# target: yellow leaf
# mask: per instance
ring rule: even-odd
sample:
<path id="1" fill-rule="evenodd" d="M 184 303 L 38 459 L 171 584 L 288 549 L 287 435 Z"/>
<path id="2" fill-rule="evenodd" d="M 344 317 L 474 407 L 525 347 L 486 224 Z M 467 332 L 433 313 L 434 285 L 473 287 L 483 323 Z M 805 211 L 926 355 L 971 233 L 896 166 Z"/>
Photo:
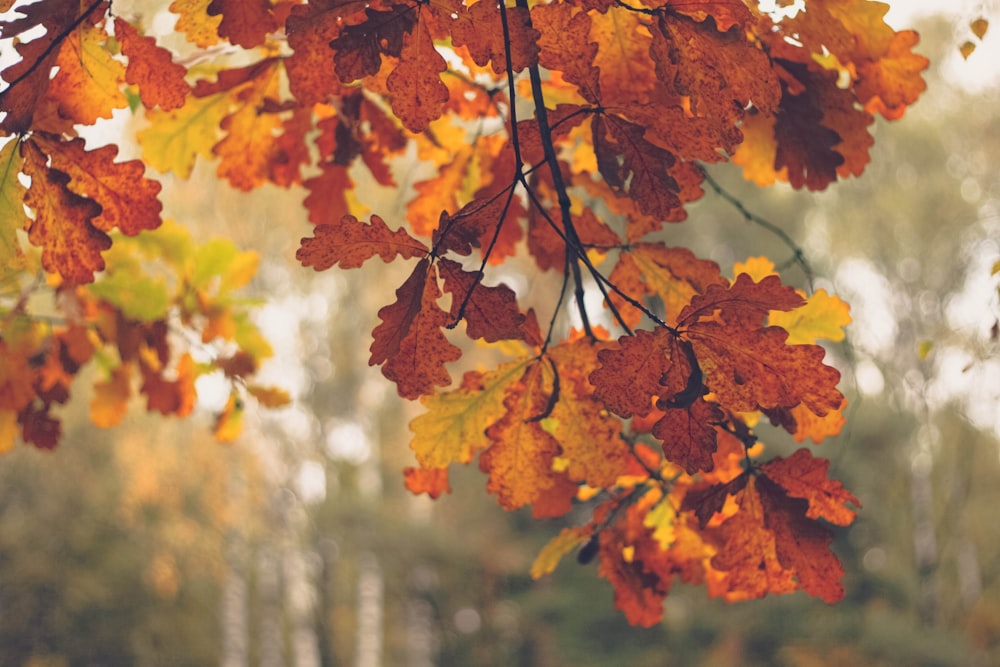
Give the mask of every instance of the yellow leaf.
<path id="1" fill-rule="evenodd" d="M 57 104 L 59 115 L 73 122 L 88 125 L 94 124 L 99 118 L 110 118 L 114 109 L 128 107 L 128 101 L 121 89 L 124 83 L 125 66 L 113 56 L 103 43 L 109 38 L 106 32 L 84 21 L 80 28 L 69 34 L 59 53 L 57 62 L 59 70 L 50 85 L 48 93 Z"/>
<path id="2" fill-rule="evenodd" d="M 18 179 L 18 174 L 21 170 L 22 159 L 18 150 L 19 140 L 10 140 L 0 151 L 0 279 L 5 278 L 19 268 L 22 263 L 22 253 L 16 232 L 27 227 L 29 220 L 26 215 L 23 202 L 26 191 Z"/>
<path id="3" fill-rule="evenodd" d="M 218 416 L 215 424 L 214 433 L 217 440 L 224 443 L 232 442 L 243 431 L 244 404 L 236 392 L 232 392 L 223 411 Z"/>
<path id="4" fill-rule="evenodd" d="M 653 530 L 653 536 L 657 541 L 662 549 L 666 550 L 673 544 L 676 538 L 675 523 L 676 511 L 670 502 L 661 501 L 652 508 L 643 519 L 643 526 Z"/>
<path id="5" fill-rule="evenodd" d="M 982 17 L 980 17 L 971 22 L 970 27 L 973 33 L 977 38 L 982 39 L 988 30 L 989 24 L 988 20 Z"/>
<path id="6" fill-rule="evenodd" d="M 222 15 L 210 16 L 207 11 L 211 0 L 174 0 L 169 7 L 170 12 L 179 15 L 175 28 L 176 32 L 183 32 L 187 40 L 202 48 L 213 46 L 219 42 L 218 27 L 222 20 Z"/>
<path id="7" fill-rule="evenodd" d="M 546 544 L 539 553 L 531 566 L 530 572 L 532 579 L 538 579 L 554 571 L 563 557 L 579 546 L 587 542 L 590 538 L 589 531 L 583 527 L 566 527 L 560 533 Z"/>
<path id="8" fill-rule="evenodd" d="M 786 329 L 789 333 L 788 344 L 813 344 L 819 338 L 837 342 L 844 339 L 843 328 L 851 322 L 850 310 L 848 305 L 837 297 L 829 295 L 821 288 L 808 298 L 806 305 L 791 311 L 771 311 L 768 324 Z"/>
<path id="9" fill-rule="evenodd" d="M 287 405 L 291 402 L 291 398 L 289 394 L 286 390 L 275 387 L 268 387 L 257 385 L 249 385 L 246 390 L 256 398 L 261 405 L 270 408 L 275 408 Z"/>
<path id="10" fill-rule="evenodd" d="M 94 388 L 94 395 L 90 404 L 90 416 L 93 423 L 99 427 L 106 428 L 119 424 L 125 415 L 130 394 L 130 366 L 123 364 L 112 371 L 111 376 L 107 381 L 95 383 Z"/>
<path id="11" fill-rule="evenodd" d="M 13 448 L 19 431 L 17 421 L 17 413 L 9 410 L 2 410 L 0 413 L 0 454 L 5 453 Z"/>
<path id="12" fill-rule="evenodd" d="M 742 272 L 748 274 L 755 282 L 759 282 L 764 278 L 770 275 L 776 274 L 774 263 L 769 259 L 765 257 L 750 257 L 744 262 L 738 262 L 734 264 L 734 276 L 739 276 Z"/>
<path id="13" fill-rule="evenodd" d="M 444 468 L 453 462 L 468 463 L 476 451 L 486 445 L 485 429 L 500 419 L 506 411 L 503 404 L 506 388 L 521 377 L 526 366 L 533 358 L 525 358 L 504 364 L 488 373 L 471 372 L 465 375 L 461 386 L 453 390 L 423 397 L 421 401 L 428 410 L 416 418 L 409 424 L 414 436 L 410 446 L 423 468 Z"/>
<path id="14" fill-rule="evenodd" d="M 932 341 L 921 341 L 918 345 L 918 356 L 921 361 L 926 360 L 930 354 L 933 348 L 934 344 Z"/>
<path id="15" fill-rule="evenodd" d="M 229 97 L 226 92 L 201 98 L 189 97 L 182 108 L 170 111 L 146 110 L 146 116 L 150 126 L 136 133 L 145 162 L 162 173 L 172 172 L 178 177 L 184 179 L 190 177 L 197 155 L 210 157 L 219 137 L 221 120 L 230 112 Z"/>

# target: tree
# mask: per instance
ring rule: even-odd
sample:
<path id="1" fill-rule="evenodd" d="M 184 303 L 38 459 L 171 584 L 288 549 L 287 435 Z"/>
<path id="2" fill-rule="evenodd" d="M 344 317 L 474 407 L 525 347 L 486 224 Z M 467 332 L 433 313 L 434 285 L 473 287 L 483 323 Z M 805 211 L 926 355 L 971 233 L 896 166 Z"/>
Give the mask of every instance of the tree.
<path id="1" fill-rule="evenodd" d="M 891 30 L 882 20 L 887 5 L 861 0 L 810 0 L 803 11 L 763 10 L 754 3 L 595 0 L 512 5 L 452 0 L 376 3 L 207 0 L 169 4 L 185 43 L 165 48 L 151 33 L 151 18 L 104 0 L 23 4 L 0 28 L 22 59 L 4 69 L 2 179 L 5 310 L 0 339 L 0 442 L 55 447 L 61 434 L 53 406 L 67 401 L 74 377 L 88 363 L 100 368 L 91 414 L 96 424 L 112 425 L 124 412 L 136 382 L 149 410 L 184 416 L 193 406 L 195 377 L 221 371 L 233 390 L 215 428 L 220 439 L 234 438 L 247 397 L 272 406 L 288 400 L 279 389 L 252 384 L 253 373 L 270 351 L 235 291 L 251 280 L 257 259 L 224 239 L 197 246 L 182 226 L 160 220 L 159 184 L 146 167 L 186 179 L 197 159 L 217 159 L 216 174 L 236 188 L 302 187 L 313 235 L 303 239 L 296 258 L 315 270 L 357 268 L 375 256 L 414 265 L 392 302 L 379 310 L 369 358 L 407 399 L 420 400 L 427 410 L 411 423 L 417 465 L 404 470 L 407 489 L 436 497 L 449 490 L 448 467 L 475 459 L 502 508 L 531 507 L 535 517 L 561 516 L 583 503 L 593 508 L 590 522 L 564 530 L 541 553 L 531 573 L 541 577 L 575 548 L 582 563 L 597 557 L 629 622 L 656 624 L 672 581 L 705 584 L 710 593 L 730 601 L 801 590 L 833 603 L 845 594 L 828 524 L 849 525 L 859 502 L 807 448 L 765 460 L 755 427 L 764 419 L 814 443 L 840 431 L 845 402 L 818 339 L 840 340 L 849 318 L 846 304 L 820 290 L 808 295 L 782 283 L 772 263 L 760 258 L 737 264 L 730 280 L 718 265 L 663 240 L 707 184 L 722 191 L 701 165 L 733 160 L 754 183 L 818 190 L 866 168 L 874 114 L 897 120 L 921 93 L 926 59 L 912 52 L 917 33 Z M 92 148 L 91 126 L 127 107 L 144 117 L 140 159 L 120 161 L 115 144 Z M 501 282 L 522 242 L 550 293 L 526 295 Z M 462 327 L 496 365 L 466 371 L 453 388 L 450 365 L 464 357 L 452 330 Z M 407 200 L 407 224 L 388 223 L 361 201 L 391 187 Z"/>

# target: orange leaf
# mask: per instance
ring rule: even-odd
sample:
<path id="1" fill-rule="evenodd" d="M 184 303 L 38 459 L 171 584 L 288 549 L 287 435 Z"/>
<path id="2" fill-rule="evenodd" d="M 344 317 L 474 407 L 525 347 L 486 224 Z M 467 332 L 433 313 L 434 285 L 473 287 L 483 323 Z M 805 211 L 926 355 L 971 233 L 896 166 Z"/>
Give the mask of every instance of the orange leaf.
<path id="1" fill-rule="evenodd" d="M 730 601 L 751 598 L 758 598 L 770 593 L 774 594 L 789 593 L 797 589 L 791 570 L 785 568 L 779 560 L 775 534 L 766 525 L 765 506 L 757 489 L 757 479 L 751 476 L 746 479 L 746 484 L 739 496 L 739 510 L 725 521 L 719 528 L 720 541 L 717 552 L 711 560 L 711 566 L 726 573 L 726 599 Z"/>
<path id="2" fill-rule="evenodd" d="M 761 466 L 761 472 L 782 488 L 791 497 L 804 499 L 809 502 L 806 517 L 813 519 L 821 518 L 839 526 L 846 526 L 853 522 L 856 513 L 845 506 L 849 502 L 860 508 L 859 500 L 845 489 L 840 482 L 828 479 L 829 460 L 813 457 L 809 450 L 801 448 L 788 458 L 778 457 Z"/>
<path id="3" fill-rule="evenodd" d="M 94 226 L 103 231 L 110 231 L 116 227 L 127 236 L 134 236 L 145 230 L 156 229 L 162 222 L 160 214 L 162 206 L 157 197 L 161 187 L 160 183 L 143 177 L 145 166 L 141 160 L 132 160 L 125 162 L 114 162 L 118 149 L 113 145 L 104 146 L 87 152 L 82 139 L 74 139 L 68 142 L 58 141 L 38 134 L 34 139 L 37 145 L 50 155 L 52 167 L 70 175 L 69 189 L 96 202 L 100 207 L 100 214 L 93 219 Z"/>
<path id="4" fill-rule="evenodd" d="M 23 172 L 31 178 L 31 186 L 25 198 L 25 204 L 34 211 L 34 218 L 28 230 L 28 237 L 32 244 L 42 248 L 42 265 L 48 272 L 60 274 L 67 282 L 80 284 L 94 281 L 94 272 L 103 270 L 105 265 L 101 252 L 111 247 L 111 238 L 93 225 L 92 220 L 101 213 L 101 208 L 95 201 L 78 196 L 68 188 L 71 177 L 64 172 L 46 167 L 46 156 L 40 151 L 34 138 L 21 145 L 25 159 Z"/>
<path id="5" fill-rule="evenodd" d="M 736 411 L 751 411 L 760 408 L 791 407 L 802 402 L 816 415 L 822 416 L 842 405 L 843 397 L 836 388 L 840 375 L 838 371 L 821 363 L 826 353 L 823 348 L 815 345 L 786 345 L 787 332 L 781 328 L 761 326 L 768 310 L 789 310 L 803 305 L 803 300 L 792 288 L 781 286 L 778 276 L 768 276 L 757 284 L 746 274 L 741 274 L 730 288 L 711 285 L 704 295 L 697 295 L 681 313 L 678 324 L 685 338 L 691 341 L 705 376 L 705 382 L 722 404 Z"/>
<path id="6" fill-rule="evenodd" d="M 554 363 L 559 379 L 559 397 L 544 425 L 559 443 L 561 450 L 560 457 L 568 461 L 567 472 L 570 479 L 597 488 L 612 487 L 619 476 L 626 474 L 632 457 L 627 445 L 621 436 L 622 422 L 608 413 L 603 403 L 597 399 L 589 378 L 598 365 L 598 352 L 606 347 L 607 343 L 594 343 L 588 339 L 584 338 L 571 342 L 564 342 L 551 348 L 548 355 Z"/>
<path id="7" fill-rule="evenodd" d="M 510 38 L 509 44 L 505 41 L 499 5 L 488 0 L 479 0 L 467 7 L 463 6 L 450 28 L 455 46 L 467 46 L 474 62 L 483 68 L 492 60 L 493 71 L 498 74 L 506 72 L 506 55 L 509 49 L 513 71 L 518 72 L 537 63 L 538 53 L 538 32 L 532 29 L 527 7 L 505 7 Z"/>
<path id="8" fill-rule="evenodd" d="M 760 497 L 765 517 L 765 526 L 774 534 L 776 555 L 782 566 L 794 574 L 800 588 L 807 593 L 820 598 L 831 605 L 844 597 L 844 589 L 841 580 L 844 575 L 843 565 L 830 550 L 832 535 L 825 526 L 807 518 L 805 511 L 807 503 L 803 500 L 789 497 L 766 477 L 757 479 L 760 489 Z"/>
<path id="9" fill-rule="evenodd" d="M 130 84 L 138 86 L 140 97 L 144 106 L 148 108 L 159 106 L 165 111 L 180 108 L 191 90 L 184 78 L 187 70 L 182 66 L 174 63 L 170 51 L 158 46 L 154 38 L 141 35 L 132 24 L 119 18 L 115 22 L 115 33 L 121 44 L 122 51 L 129 59 L 125 74 L 125 80 Z"/>
<path id="10" fill-rule="evenodd" d="M 427 469 L 420 467 L 405 467 L 404 472 L 404 479 L 405 487 L 412 493 L 416 495 L 427 493 L 432 499 L 436 499 L 445 493 L 451 493 L 447 467 Z"/>
<path id="11" fill-rule="evenodd" d="M 539 63 L 549 70 L 561 72 L 565 80 L 576 85 L 587 102 L 596 103 L 600 101 L 599 71 L 593 64 L 599 45 L 590 40 L 591 20 L 587 12 L 573 13 L 573 7 L 567 3 L 537 4 L 530 10 L 533 27 L 541 33 L 538 39 L 539 53 Z"/>
<path id="12" fill-rule="evenodd" d="M 103 44 L 108 38 L 107 33 L 85 21 L 68 35 L 58 52 L 56 63 L 59 69 L 49 86 L 47 96 L 56 106 L 59 116 L 75 123 L 91 125 L 101 118 L 111 118 L 113 110 L 128 107 L 127 99 L 121 90 L 126 69 Z"/>
<path id="13" fill-rule="evenodd" d="M 559 446 L 555 439 L 543 429 L 537 418 L 545 413 L 552 398 L 552 388 L 544 373 L 545 365 L 534 363 L 528 367 L 520 380 L 507 388 L 504 404 L 506 411 L 502 418 L 487 429 L 487 435 L 493 444 L 480 455 L 480 469 L 489 475 L 487 490 L 497 495 L 499 504 L 507 509 L 512 510 L 535 502 L 543 492 L 554 485 L 556 476 L 552 471 L 552 462 L 559 452 Z"/>
<path id="14" fill-rule="evenodd" d="M 349 207 L 345 194 L 353 189 L 354 185 L 345 166 L 323 163 L 319 174 L 305 181 L 303 185 L 310 192 L 303 203 L 309 214 L 309 221 L 317 225 L 329 224 L 335 225 L 345 216 L 350 214 Z"/>
<path id="15" fill-rule="evenodd" d="M 157 411 L 165 415 L 173 414 L 182 417 L 188 415 L 193 409 L 196 396 L 194 381 L 195 377 L 194 361 L 189 353 L 184 353 L 176 365 L 176 380 L 167 380 L 160 374 L 143 363 L 141 367 L 142 383 L 141 390 L 147 397 L 147 410 L 152 411 Z"/>
<path id="16" fill-rule="evenodd" d="M 122 364 L 113 369 L 109 380 L 94 383 L 94 395 L 90 404 L 90 416 L 93 423 L 98 427 L 107 428 L 119 424 L 126 414 L 128 402 L 131 394 L 130 385 L 130 368 L 128 364 Z"/>
<path id="17" fill-rule="evenodd" d="M 451 379 L 443 364 L 460 359 L 461 351 L 447 340 L 440 329 L 451 321 L 449 315 L 438 307 L 436 303 L 441 294 L 428 259 L 422 259 L 404 284 L 396 291 L 397 301 L 381 309 L 378 314 L 383 322 L 374 329 L 369 365 L 382 365 L 383 375 L 396 383 L 400 396 L 412 399 L 432 392 L 435 385 L 448 385 Z"/>
<path id="18" fill-rule="evenodd" d="M 640 329 L 633 335 L 619 338 L 617 346 L 602 350 L 597 354 L 602 366 L 589 375 L 595 389 L 594 394 L 611 411 L 623 418 L 629 418 L 634 415 L 645 416 L 653 409 L 654 398 L 663 397 L 669 400 L 686 388 L 691 369 L 684 353 L 678 349 L 678 343 L 672 334 L 660 327 L 652 332 Z"/>
<path id="19" fill-rule="evenodd" d="M 342 8 L 338 4 L 327 7 L 314 3 L 294 6 L 285 26 L 289 46 L 294 53 L 283 61 L 293 96 L 305 106 L 325 101 L 331 96 L 341 93 L 341 84 L 333 68 L 329 66 L 331 42 L 339 35 Z"/>
<path id="20" fill-rule="evenodd" d="M 372 215 L 370 224 L 360 223 L 355 217 L 347 215 L 337 223 L 320 225 L 315 228 L 313 237 L 302 239 L 300 247 L 295 256 L 304 266 L 311 267 L 318 271 L 327 269 L 339 263 L 342 269 L 358 268 L 367 260 L 377 255 L 385 262 L 390 262 L 398 255 L 405 259 L 426 255 L 430 251 L 424 244 L 414 239 L 402 228 L 391 231 L 380 216 Z"/>
<path id="21" fill-rule="evenodd" d="M 24 350 L 13 349 L 5 340 L 0 339 L 0 410 L 18 412 L 30 404 L 34 398 L 36 393 L 34 387 L 35 373 L 29 362 Z"/>

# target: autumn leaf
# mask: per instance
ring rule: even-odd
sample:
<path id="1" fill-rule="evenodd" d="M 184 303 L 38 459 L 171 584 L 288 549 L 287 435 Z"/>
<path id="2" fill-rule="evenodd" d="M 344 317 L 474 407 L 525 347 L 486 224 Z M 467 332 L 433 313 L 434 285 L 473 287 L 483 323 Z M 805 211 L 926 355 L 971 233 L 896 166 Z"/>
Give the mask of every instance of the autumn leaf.
<path id="1" fill-rule="evenodd" d="M 435 272 L 430 270 L 430 261 L 422 258 L 404 284 L 396 291 L 397 301 L 393 304 L 382 308 L 378 313 L 382 323 L 374 329 L 369 365 L 382 365 L 382 373 L 396 384 L 400 396 L 413 399 L 431 392 L 435 386 L 443 386 L 450 383 L 450 377 L 443 364 L 459 359 L 461 351 L 447 340 L 440 329 L 449 323 L 450 316 L 436 305 L 441 293 L 437 285 Z"/>
<path id="2" fill-rule="evenodd" d="M 127 107 L 127 100 L 121 90 L 125 77 L 125 68 L 102 44 L 108 37 L 107 32 L 85 21 L 75 30 L 70 33 L 59 50 L 56 62 L 58 72 L 48 86 L 47 95 L 56 106 L 59 116 L 75 123 L 91 125 L 99 119 L 111 118 L 113 110 Z"/>
<path id="3" fill-rule="evenodd" d="M 111 239 L 91 222 L 101 213 L 101 207 L 94 201 L 77 195 L 68 188 L 71 179 L 67 173 L 46 167 L 46 157 L 32 140 L 23 144 L 24 171 L 32 180 L 24 203 L 34 211 L 34 218 L 28 230 L 28 237 L 32 244 L 42 248 L 42 265 L 47 271 L 61 275 L 63 279 L 71 283 L 85 283 L 94 281 L 94 273 L 104 268 L 104 261 L 100 254 L 111 246 Z"/>
<path id="4" fill-rule="evenodd" d="M 440 73 L 446 71 L 447 65 L 443 57 L 436 50 L 425 23 L 421 17 L 411 32 L 404 33 L 399 64 L 388 77 L 386 84 L 393 111 L 407 129 L 413 132 L 420 132 L 426 129 L 429 123 L 441 115 L 444 104 L 448 101 L 449 91 L 440 78 Z"/>
<path id="5" fill-rule="evenodd" d="M 0 278 L 4 278 L 17 268 L 23 254 L 15 232 L 27 228 L 30 222 L 24 211 L 23 203 L 27 189 L 17 180 L 23 164 L 18 141 L 9 141 L 0 151 Z"/>
<path id="6" fill-rule="evenodd" d="M 590 539 L 590 531 L 582 527 L 566 527 L 555 537 L 550 540 L 537 555 L 530 569 L 530 574 L 533 579 L 538 579 L 554 571 L 563 557 L 575 549 L 581 546 Z"/>
<path id="7" fill-rule="evenodd" d="M 760 467 L 763 473 L 791 497 L 805 499 L 809 505 L 805 516 L 811 519 L 822 518 L 836 525 L 845 526 L 853 522 L 856 513 L 845 506 L 849 502 L 860 508 L 860 501 L 850 493 L 844 489 L 840 482 L 829 480 L 827 474 L 830 463 L 827 459 L 814 458 L 808 449 L 798 449 L 792 456 L 786 458 L 776 457 Z"/>
<path id="8" fill-rule="evenodd" d="M 4 69 L 0 75 L 10 85 L 0 93 L 0 111 L 7 113 L 0 124 L 6 134 L 10 135 L 23 133 L 30 129 L 39 103 L 43 99 L 51 84 L 51 70 L 55 65 L 61 51 L 59 36 L 65 34 L 79 16 L 80 4 L 77 0 L 53 0 L 44 4 L 34 3 L 19 7 L 19 12 L 22 16 L 0 23 L 0 37 L 9 38 L 41 29 L 41 36 L 28 40 L 20 40 L 13 46 L 21 59 Z M 98 13 L 95 5 L 93 13 Z"/>
<path id="9" fill-rule="evenodd" d="M 142 148 L 143 160 L 161 173 L 172 172 L 182 180 L 189 177 L 198 156 L 207 157 L 212 156 L 212 149 L 219 139 L 221 122 L 229 112 L 228 95 L 221 93 L 200 98 L 188 97 L 183 107 L 168 112 L 161 109 L 145 110 L 150 126 L 137 132 L 137 139 Z"/>
<path id="10" fill-rule="evenodd" d="M 459 388 L 422 397 L 421 401 L 426 409 L 425 413 L 415 418 L 409 425 L 414 436 L 410 446 L 422 467 L 428 469 L 443 468 L 454 462 L 469 463 L 476 452 L 489 444 L 484 430 L 501 419 L 505 411 L 504 401 L 508 387 L 522 376 L 530 359 L 520 359 L 503 364 L 490 372 L 471 371 L 465 375 Z"/>
<path id="11" fill-rule="evenodd" d="M 786 345 L 788 333 L 781 328 L 761 326 L 764 315 L 771 310 L 790 310 L 802 305 L 802 299 L 792 288 L 782 286 L 777 276 L 770 276 L 757 283 L 744 273 L 729 288 L 713 285 L 702 295 L 695 296 L 680 315 L 678 325 L 692 343 L 705 375 L 705 382 L 723 404 L 737 411 L 751 411 L 759 408 L 790 407 L 802 402 L 820 417 L 839 407 L 843 398 L 836 386 L 840 376 L 836 370 L 821 363 L 826 353 L 821 347 L 813 345 Z"/>
<path id="12" fill-rule="evenodd" d="M 162 206 L 157 197 L 161 187 L 158 182 L 143 177 L 145 166 L 141 160 L 115 162 L 118 150 L 116 146 L 110 145 L 87 151 L 81 138 L 67 142 L 57 141 L 47 136 L 35 136 L 32 141 L 50 156 L 52 168 L 66 173 L 70 178 L 68 185 L 70 190 L 99 204 L 100 213 L 93 220 L 93 225 L 102 231 L 110 231 L 115 228 L 131 237 L 143 231 L 157 228 L 162 222 L 160 215 Z"/>
<path id="13" fill-rule="evenodd" d="M 175 30 L 184 34 L 187 40 L 202 48 L 213 46 L 219 42 L 218 27 L 222 19 L 221 15 L 210 16 L 208 12 L 208 7 L 213 0 L 173 0 L 169 6 L 169 11 L 179 16 L 175 26 Z"/>
<path id="14" fill-rule="evenodd" d="M 295 257 L 305 266 L 310 266 L 318 271 L 327 269 L 339 263 L 341 268 L 358 268 L 368 259 L 377 255 L 385 262 L 391 262 L 397 255 L 405 259 L 424 256 L 430 251 L 423 243 L 414 239 L 402 228 L 391 231 L 381 217 L 373 215 L 369 224 L 361 223 L 353 216 L 347 215 L 337 223 L 320 225 L 315 228 L 313 237 L 303 239 Z"/>
<path id="15" fill-rule="evenodd" d="M 169 51 L 157 45 L 154 38 L 141 35 L 134 26 L 124 20 L 116 20 L 115 24 L 116 36 L 121 42 L 123 54 L 129 59 L 125 74 L 125 81 L 138 87 L 141 101 L 148 110 L 158 106 L 165 111 L 182 107 L 190 91 L 190 87 L 185 80 L 186 68 L 175 63 Z"/>
<path id="16" fill-rule="evenodd" d="M 94 383 L 94 394 L 90 404 L 90 416 L 93 423 L 97 426 L 107 428 L 119 424 L 125 416 L 129 399 L 131 395 L 130 382 L 131 369 L 129 364 L 122 364 L 112 369 L 109 379 Z"/>
<path id="17" fill-rule="evenodd" d="M 526 318 L 519 310 L 514 292 L 507 285 L 487 286 L 482 284 L 481 275 L 464 271 L 458 263 L 447 259 L 438 261 L 438 269 L 444 282 L 444 290 L 452 295 L 452 304 L 450 314 L 456 324 L 460 317 L 466 320 L 466 332 L 472 339 L 482 339 L 488 342 L 524 338 L 523 328 Z"/>
<path id="18" fill-rule="evenodd" d="M 433 499 L 436 499 L 445 493 L 451 493 L 452 489 L 449 484 L 447 467 L 430 469 L 407 467 L 404 470 L 404 482 L 407 489 L 415 495 L 425 493 Z"/>
<path id="19" fill-rule="evenodd" d="M 277 28 L 268 0 L 212 0 L 205 10 L 208 16 L 222 16 L 218 28 L 218 34 L 236 45 L 249 49 L 263 44 L 267 35 Z"/>
<path id="20" fill-rule="evenodd" d="M 685 469 L 688 474 L 694 474 L 699 471 L 710 471 L 714 466 L 712 455 L 716 450 L 717 445 L 716 424 L 721 423 L 723 414 L 717 405 L 706 401 L 699 397 L 689 406 L 681 408 L 666 407 L 663 416 L 653 425 L 652 434 L 662 442 L 667 459 Z"/>

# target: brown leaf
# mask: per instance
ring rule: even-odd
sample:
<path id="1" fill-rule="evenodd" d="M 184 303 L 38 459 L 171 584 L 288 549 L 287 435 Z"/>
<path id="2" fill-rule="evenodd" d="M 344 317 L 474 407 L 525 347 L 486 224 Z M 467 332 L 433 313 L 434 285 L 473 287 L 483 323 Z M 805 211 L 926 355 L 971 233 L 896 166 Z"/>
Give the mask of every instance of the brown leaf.
<path id="1" fill-rule="evenodd" d="M 723 420 L 723 413 L 717 405 L 706 401 L 699 397 L 687 408 L 665 408 L 663 416 L 653 425 L 652 434 L 663 443 L 664 453 L 668 460 L 684 468 L 687 473 L 692 475 L 700 471 L 710 471 L 714 468 L 713 455 L 717 447 L 717 435 L 715 425 Z"/>
<path id="2" fill-rule="evenodd" d="M 444 386 L 450 383 L 450 376 L 444 365 L 461 357 L 461 350 L 449 342 L 440 329 L 450 321 L 449 315 L 438 307 L 436 302 L 441 295 L 434 272 L 430 271 L 430 260 L 422 259 L 404 284 L 396 291 L 397 301 L 379 310 L 379 316 L 382 321 L 374 330 L 369 365 L 382 365 L 383 375 L 396 383 L 400 396 L 411 399 L 431 393 L 435 386 Z"/>
<path id="3" fill-rule="evenodd" d="M 231 42 L 246 49 L 251 49 L 263 44 L 268 34 L 276 30 L 277 26 L 268 0 L 212 0 L 207 9 L 207 16 L 222 16 L 221 22 L 218 27 L 218 34 Z"/>
<path id="4" fill-rule="evenodd" d="M 313 237 L 302 239 L 300 247 L 296 253 L 296 258 L 306 267 L 313 267 L 316 271 L 325 270 L 339 263 L 342 269 L 358 268 L 367 260 L 377 255 L 386 263 L 400 256 L 404 259 L 426 256 L 429 250 L 424 244 L 414 239 L 402 228 L 392 231 L 379 216 L 373 215 L 369 224 L 361 223 L 354 216 L 346 215 L 337 223 L 320 225 L 315 228 Z"/>
<path id="5" fill-rule="evenodd" d="M 413 30 L 404 34 L 399 64 L 388 77 L 386 84 L 393 111 L 407 129 L 413 132 L 420 132 L 426 129 L 430 122 L 441 116 L 444 105 L 449 100 L 449 90 L 440 79 L 440 73 L 447 70 L 447 64 L 442 56 L 436 50 L 424 20 L 419 20 Z"/>
<path id="6" fill-rule="evenodd" d="M 763 473 L 791 497 L 804 499 L 809 503 L 805 516 L 811 519 L 821 518 L 839 526 L 846 526 L 853 522 L 856 512 L 846 507 L 847 502 L 861 508 L 860 501 L 837 481 L 828 479 L 829 460 L 813 457 L 809 450 L 801 448 L 788 458 L 777 457 L 760 467 Z"/>
<path id="7" fill-rule="evenodd" d="M 449 315 L 454 323 L 461 316 L 466 320 L 466 332 L 471 338 L 494 342 L 501 340 L 523 340 L 523 329 L 525 318 L 518 307 L 515 292 L 505 285 L 487 286 L 482 284 L 482 274 L 464 271 L 459 263 L 442 258 L 438 263 L 438 269 L 444 282 L 444 290 L 452 294 L 452 303 Z"/>

